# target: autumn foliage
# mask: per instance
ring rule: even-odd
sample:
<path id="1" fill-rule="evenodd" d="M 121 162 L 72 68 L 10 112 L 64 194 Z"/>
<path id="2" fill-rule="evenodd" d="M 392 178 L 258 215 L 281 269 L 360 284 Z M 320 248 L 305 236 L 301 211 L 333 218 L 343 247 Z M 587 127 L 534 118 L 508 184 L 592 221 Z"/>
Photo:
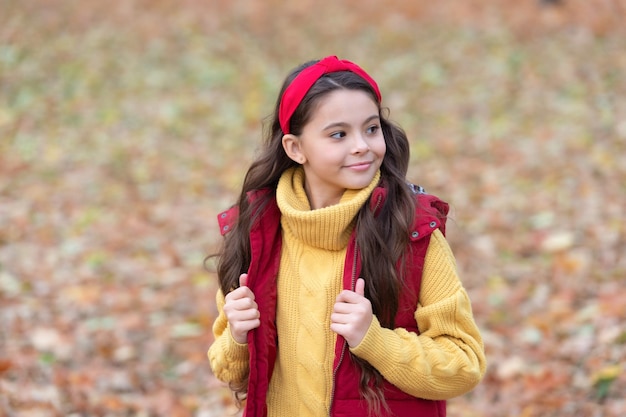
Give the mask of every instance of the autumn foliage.
<path id="1" fill-rule="evenodd" d="M 210 344 L 216 282 L 212 264 L 202 262 L 220 243 L 214 215 L 234 201 L 242 176 L 257 147 L 264 117 L 268 115 L 285 72 L 302 61 L 331 54 L 357 61 L 377 79 L 392 117 L 405 128 L 412 142 L 410 179 L 452 204 L 448 235 L 484 337 L 489 365 L 485 381 L 470 394 L 449 402 L 449 416 L 626 416 L 626 5 L 623 0 L 439 1 L 435 2 L 186 0 L 80 2 L 76 0 L 3 0 L 0 4 L 0 416 L 227 416 L 237 414 L 229 391 L 212 376 L 205 353 Z"/>

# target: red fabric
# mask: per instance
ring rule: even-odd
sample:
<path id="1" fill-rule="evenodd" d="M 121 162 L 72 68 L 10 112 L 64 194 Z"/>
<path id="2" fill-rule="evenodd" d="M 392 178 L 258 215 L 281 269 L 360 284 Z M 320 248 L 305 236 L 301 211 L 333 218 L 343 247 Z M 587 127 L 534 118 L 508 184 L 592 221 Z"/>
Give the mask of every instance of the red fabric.
<path id="1" fill-rule="evenodd" d="M 417 195 L 416 215 L 411 230 L 410 260 L 407 261 L 407 276 L 412 278 L 406 280 L 400 296 L 398 311 L 395 317 L 395 326 L 420 334 L 414 316 L 415 309 L 418 303 L 422 276 L 422 270 L 430 236 L 437 227 L 445 233 L 445 217 L 448 212 L 448 205 L 434 196 L 425 194 Z M 331 417 L 368 416 L 367 403 L 360 397 L 359 390 L 360 369 L 352 363 L 347 344 L 340 335 L 335 348 L 335 355 L 333 389 L 333 399 L 331 405 Z M 432 401 L 413 397 L 388 382 L 384 381 L 385 398 L 390 409 L 390 414 L 381 414 L 385 416 L 397 416 L 446 417 L 446 401 Z M 348 247 L 344 272 L 344 288 L 354 289 L 354 277 L 360 276 L 361 264 L 359 256 L 354 257 L 354 239 Z M 376 188 L 370 202 L 375 206 L 387 196 L 384 188 Z M 356 265 L 352 260 L 356 259 Z"/>
<path id="2" fill-rule="evenodd" d="M 379 101 L 381 101 L 381 94 L 377 84 L 366 72 L 357 65 L 347 60 L 340 60 L 335 56 L 329 56 L 304 69 L 300 72 L 286 89 L 281 99 L 279 110 L 279 121 L 284 134 L 290 133 L 289 128 L 290 120 L 293 114 L 309 90 L 317 80 L 325 74 L 334 72 L 349 71 L 359 75 L 371 85 L 375 92 Z"/>
<path id="3" fill-rule="evenodd" d="M 251 264 L 248 273 L 248 285 L 253 292 L 260 311 L 261 325 L 247 334 L 250 354 L 250 372 L 247 399 L 244 412 L 244 417 L 267 417 L 266 396 L 277 353 L 277 333 L 275 319 L 277 290 L 276 279 L 278 274 L 281 245 L 280 212 L 273 198 L 250 232 L 252 252 Z M 448 211 L 448 204 L 433 196 L 427 195 L 417 195 L 416 215 L 412 230 L 418 232 L 411 235 L 410 255 L 407 287 L 403 289 L 399 302 L 398 312 L 395 318 L 396 326 L 405 328 L 409 331 L 420 333 L 414 318 L 414 313 L 419 297 L 422 270 L 430 234 L 436 229 L 445 230 L 445 217 Z M 367 403 L 360 397 L 358 387 L 360 372 L 353 362 L 345 340 L 339 335 L 335 349 L 333 392 L 330 415 L 334 417 L 362 417 L 368 415 Z M 385 396 L 393 416 L 446 417 L 446 402 L 421 399 L 413 397 L 385 381 Z M 355 238 L 354 233 L 348 245 L 344 269 L 344 289 L 353 289 L 361 267 L 360 259 L 355 254 Z M 238 214 L 238 208 L 234 207 L 218 216 L 222 233 L 229 231 Z M 380 201 L 385 198 L 385 189 L 378 188 L 373 191 L 372 201 Z"/>

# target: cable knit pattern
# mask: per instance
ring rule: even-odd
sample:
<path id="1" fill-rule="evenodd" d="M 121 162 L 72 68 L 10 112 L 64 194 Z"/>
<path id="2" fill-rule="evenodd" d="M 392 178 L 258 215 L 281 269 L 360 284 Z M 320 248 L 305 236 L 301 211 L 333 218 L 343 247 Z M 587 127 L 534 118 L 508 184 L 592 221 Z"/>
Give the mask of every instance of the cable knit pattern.
<path id="1" fill-rule="evenodd" d="M 457 275 L 456 264 L 448 243 L 440 231 L 436 230 L 432 234 L 425 260 L 419 302 L 415 317 L 421 333 L 418 335 L 399 328 L 392 330 L 383 328 L 375 317 L 362 342 L 350 350 L 376 367 L 387 380 L 404 391 L 417 397 L 433 400 L 448 399 L 467 392 L 467 387 L 476 385 L 484 375 L 486 366 L 482 339 L 473 319 L 470 300 Z"/>
<path id="2" fill-rule="evenodd" d="M 414 396 L 430 399 L 449 399 L 467 391 L 467 387 L 476 385 L 485 372 L 486 365 L 482 339 L 472 317 L 471 304 L 466 292 L 458 278 L 453 257 L 448 244 L 441 232 L 435 231 L 431 237 L 425 260 L 420 299 L 420 305 L 415 314 L 416 320 L 421 331 L 419 336 L 400 328 L 393 330 L 382 328 L 375 316 L 363 341 L 350 351 L 369 361 L 392 383 Z M 213 327 L 215 340 L 208 353 L 213 373 L 224 382 L 241 381 L 248 366 L 247 345 L 237 344 L 231 336 L 223 310 L 223 296 L 219 290 L 216 297 L 220 314 Z M 271 416 L 305 415 L 297 412 L 290 414 L 292 407 L 299 411 L 298 402 L 308 400 L 295 393 L 295 380 L 283 380 L 279 386 L 274 374 L 271 388 L 274 393 L 269 409 Z M 299 350 L 282 348 L 282 366 L 294 368 L 298 356 L 304 355 L 321 345 L 321 338 L 312 345 Z M 326 370 L 319 367 L 317 377 L 330 378 Z M 317 403 L 326 403 L 328 396 L 320 391 Z M 325 301 L 327 297 L 319 297 L 315 301 L 321 303 Z M 289 302 L 284 297 L 279 297 L 279 303 Z M 297 327 L 298 321 L 292 316 L 293 326 Z M 312 381 L 305 381 L 304 386 L 308 385 Z M 327 329 L 321 328 L 320 333 Z M 283 279 L 283 283 L 290 281 Z"/>
<path id="3" fill-rule="evenodd" d="M 334 347 L 337 337 L 330 329 L 330 316 L 336 297 L 341 290 L 342 277 L 347 244 L 354 226 L 354 219 L 359 209 L 366 201 L 379 180 L 378 172 L 369 186 L 361 190 L 347 190 L 338 204 L 320 209 L 311 210 L 304 188 L 304 178 L 302 169 L 293 169 L 284 173 L 279 182 L 277 190 L 277 202 L 282 214 L 281 224 L 283 228 L 283 248 L 278 279 L 277 327 L 279 340 L 278 357 L 268 392 L 269 416 L 317 416 L 328 415 Z"/>
<path id="4" fill-rule="evenodd" d="M 354 227 L 353 220 L 358 210 L 367 199 L 378 180 L 378 175 L 366 189 L 347 191 L 338 205 L 311 211 L 303 186 L 302 170 L 292 170 L 285 173 L 279 183 L 276 199 L 282 214 L 282 253 L 271 256 L 281 256 L 277 285 L 278 296 L 277 303 L 278 353 L 266 400 L 270 417 L 328 415 L 336 334 L 330 331 L 330 315 L 336 296 L 340 291 L 346 247 Z M 414 315 L 420 334 L 410 332 L 403 328 L 383 329 L 375 316 L 361 344 L 350 349 L 352 353 L 366 360 L 380 371 L 386 380 L 410 395 L 429 400 L 448 399 L 464 393 L 476 385 L 484 375 L 486 366 L 482 339 L 473 319 L 470 300 L 458 277 L 454 257 L 441 231 L 435 230 L 430 237 L 424 261 L 419 300 Z M 219 314 L 213 326 L 215 341 L 210 348 L 208 354 L 214 374 L 221 380 L 227 382 L 241 381 L 246 376 L 249 366 L 248 346 L 236 343 L 232 337 L 223 311 L 224 297 L 218 290 L 217 299 Z M 265 296 L 259 292 L 256 297 Z"/>

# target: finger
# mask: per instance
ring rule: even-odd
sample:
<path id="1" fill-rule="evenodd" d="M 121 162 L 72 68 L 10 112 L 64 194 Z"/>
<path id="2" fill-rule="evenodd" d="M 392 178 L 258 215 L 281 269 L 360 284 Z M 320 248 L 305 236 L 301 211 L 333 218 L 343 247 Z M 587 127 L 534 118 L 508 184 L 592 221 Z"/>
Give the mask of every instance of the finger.
<path id="1" fill-rule="evenodd" d="M 342 313 L 338 313 L 336 312 L 332 314 L 331 313 L 330 319 L 331 323 L 336 324 L 343 323 L 341 324 L 345 323 L 345 319 L 344 316 L 346 316 Z"/>
<path id="2" fill-rule="evenodd" d="M 236 310 L 232 313 L 230 318 L 234 321 L 234 320 L 242 322 L 252 321 L 256 321 L 260 318 L 260 314 L 258 310 L 254 309 L 247 309 L 245 310 Z"/>
<path id="3" fill-rule="evenodd" d="M 247 342 L 247 335 L 249 331 L 259 327 L 260 325 L 260 319 L 255 319 L 257 320 L 238 321 L 230 323 L 230 332 L 233 337 L 237 342 L 242 344 Z"/>
<path id="4" fill-rule="evenodd" d="M 242 274 L 241 274 L 239 278 L 239 282 L 240 286 L 247 286 L 248 276 L 248 274 L 244 274 L 246 273 Z"/>
<path id="5" fill-rule="evenodd" d="M 260 320 L 258 319 L 254 319 L 252 320 L 248 320 L 239 322 L 235 325 L 239 328 L 237 330 L 242 332 L 246 332 L 254 329 L 260 327 Z"/>
<path id="6" fill-rule="evenodd" d="M 260 313 L 255 303 L 252 302 L 252 306 L 250 306 L 249 299 L 244 299 L 240 300 L 236 300 L 229 304 L 224 306 L 224 313 L 226 317 L 231 324 L 238 322 L 254 321 L 260 319 Z"/>
<path id="7" fill-rule="evenodd" d="M 336 304 L 346 303 L 351 304 L 357 303 L 363 298 L 354 292 L 355 291 L 344 290 L 337 296 L 336 300 Z"/>
<path id="8" fill-rule="evenodd" d="M 363 278 L 358 278 L 355 285 L 355 291 L 358 295 L 363 296 L 364 296 L 365 286 L 365 282 Z"/>
<path id="9" fill-rule="evenodd" d="M 342 324 L 347 325 L 351 323 L 358 318 L 351 312 L 343 313 L 335 312 L 331 314 L 330 321 L 330 322 L 336 324 Z"/>
<path id="10" fill-rule="evenodd" d="M 331 331 L 339 335 L 344 336 L 346 332 L 346 328 L 345 324 L 341 323 L 333 322 L 330 326 Z"/>
<path id="11" fill-rule="evenodd" d="M 240 287 L 236 289 L 227 294 L 225 298 L 226 303 L 246 298 L 253 300 L 255 299 L 255 297 L 252 291 L 247 287 Z"/>
<path id="12" fill-rule="evenodd" d="M 334 304 L 333 309 L 333 313 L 338 314 L 346 315 L 352 313 L 354 310 L 354 304 L 356 304 L 347 300 L 346 300 L 344 301 L 339 301 Z"/>
<path id="13" fill-rule="evenodd" d="M 237 310 L 241 311 L 246 310 L 258 310 L 258 306 L 254 299 L 250 297 L 243 297 L 241 298 L 232 300 L 230 304 L 232 310 Z"/>

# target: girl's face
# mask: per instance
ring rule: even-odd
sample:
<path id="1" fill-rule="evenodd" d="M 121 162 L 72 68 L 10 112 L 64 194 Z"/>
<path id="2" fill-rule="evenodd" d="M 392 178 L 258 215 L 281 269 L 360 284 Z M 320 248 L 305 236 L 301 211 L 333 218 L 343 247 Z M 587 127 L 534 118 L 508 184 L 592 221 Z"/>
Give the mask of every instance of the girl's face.
<path id="1" fill-rule="evenodd" d="M 377 103 L 364 91 L 341 89 L 336 90 L 321 98 L 313 112 L 311 117 L 299 136 L 287 135 L 283 136 L 283 144 L 288 155 L 303 166 L 305 174 L 305 189 L 312 209 L 323 208 L 338 203 L 346 189 L 361 189 L 369 185 L 382 163 L 386 150 L 385 140 L 383 136 Z"/>

